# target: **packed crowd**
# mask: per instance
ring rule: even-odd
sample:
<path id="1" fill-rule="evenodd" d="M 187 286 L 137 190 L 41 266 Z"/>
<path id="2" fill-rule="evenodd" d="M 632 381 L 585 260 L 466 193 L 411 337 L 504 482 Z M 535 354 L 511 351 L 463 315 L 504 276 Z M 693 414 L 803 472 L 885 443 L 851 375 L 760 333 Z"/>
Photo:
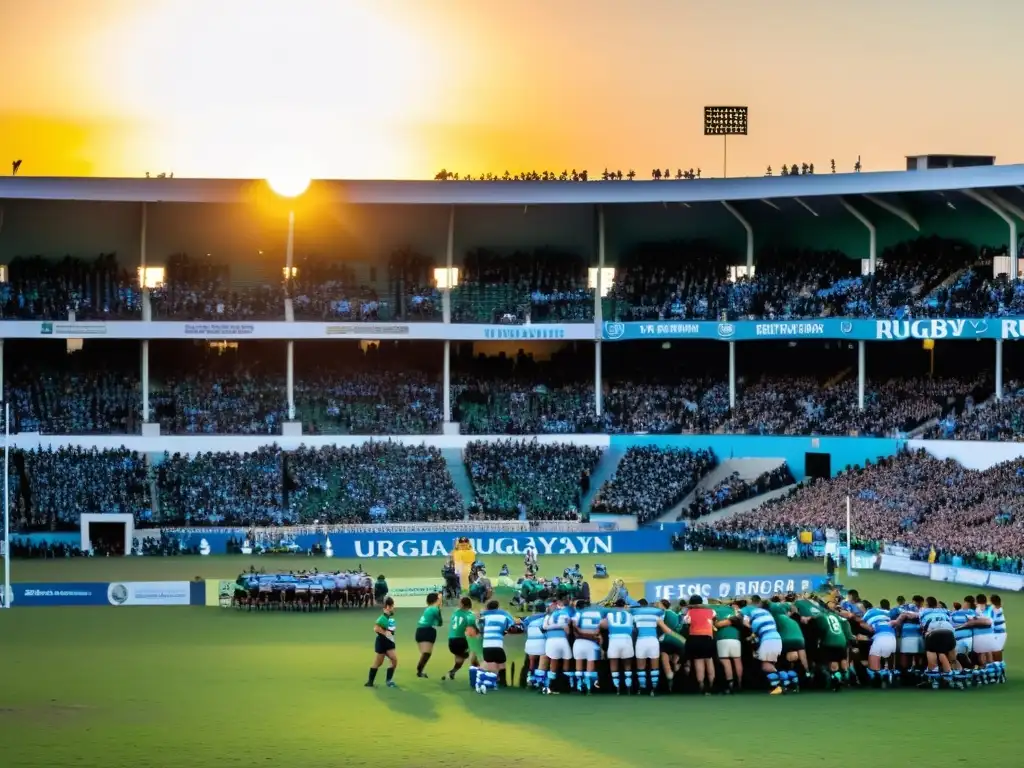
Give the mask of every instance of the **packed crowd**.
<path id="1" fill-rule="evenodd" d="M 1019 382 L 1012 381 L 1002 400 L 990 400 L 978 405 L 969 402 L 959 412 L 953 411 L 948 414 L 930 429 L 927 436 L 938 439 L 986 440 L 1007 442 L 1024 440 L 1024 393 Z"/>
<path id="2" fill-rule="evenodd" d="M 917 559 L 927 559 L 934 548 L 938 561 L 949 563 L 954 556 L 989 569 L 1019 572 L 1024 549 L 1024 522 L 1019 512 L 1024 490 L 1024 461 L 1013 460 L 982 471 L 966 469 L 954 460 L 938 460 L 921 451 L 905 452 L 863 467 L 850 468 L 833 479 L 812 481 L 801 485 L 785 498 L 772 501 L 751 512 L 740 514 L 714 524 L 712 528 L 718 535 L 737 542 L 780 545 L 803 530 L 845 530 L 847 496 L 851 498 L 856 546 L 875 550 L 884 543 L 906 546 Z"/>
<path id="3" fill-rule="evenodd" d="M 131 514 L 136 521 L 147 522 L 153 518 L 148 470 L 144 458 L 125 449 L 100 451 L 95 449 L 59 448 L 54 450 L 13 451 L 10 466 L 10 500 L 12 529 L 21 531 L 78 529 L 81 514 Z"/>
<path id="4" fill-rule="evenodd" d="M 282 284 L 236 284 L 232 282 L 230 267 L 226 264 L 214 263 L 203 260 L 193 260 L 183 253 L 169 256 L 165 267 L 164 282 L 149 292 L 153 319 L 248 321 L 283 320 L 285 311 L 284 291 Z"/>
<path id="5" fill-rule="evenodd" d="M 23 320 L 33 319 L 67 321 L 73 312 L 76 320 L 141 319 L 142 296 L 137 277 L 119 266 L 114 254 L 104 254 L 91 261 L 68 256 L 61 260 L 46 260 L 39 257 L 13 259 L 7 266 L 6 280 L 0 284 L 0 319 Z"/>
<path id="6" fill-rule="evenodd" d="M 680 515 L 679 519 L 696 520 L 711 513 L 787 486 L 795 482 L 787 464 L 782 465 L 761 474 L 752 480 L 743 479 L 737 471 L 712 486 L 701 490 L 687 508 Z"/>
<path id="7" fill-rule="evenodd" d="M 592 507 L 592 512 L 635 515 L 640 525 L 649 522 L 684 499 L 697 485 L 700 479 L 716 466 L 716 457 L 711 450 L 663 449 L 655 446 L 629 447 L 619 462 L 612 478 L 604 483 L 596 494 Z"/>
<path id="8" fill-rule="evenodd" d="M 493 442 L 470 442 L 464 452 L 464 458 L 475 496 L 474 513 L 509 518 L 571 519 L 579 513 L 583 496 L 589 488 L 589 478 L 601 456 L 600 449 L 584 446 L 508 440 Z"/>

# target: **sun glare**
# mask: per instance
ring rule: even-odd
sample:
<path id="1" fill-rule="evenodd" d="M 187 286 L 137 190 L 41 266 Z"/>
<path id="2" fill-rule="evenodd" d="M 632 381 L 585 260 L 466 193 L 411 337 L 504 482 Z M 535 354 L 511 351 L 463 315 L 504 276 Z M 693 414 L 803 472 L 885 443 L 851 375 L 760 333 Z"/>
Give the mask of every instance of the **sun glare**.
<path id="1" fill-rule="evenodd" d="M 271 189 L 277 194 L 283 197 L 292 198 L 297 197 L 305 193 L 311 182 L 310 177 L 297 174 L 281 174 L 268 177 L 267 182 Z"/>

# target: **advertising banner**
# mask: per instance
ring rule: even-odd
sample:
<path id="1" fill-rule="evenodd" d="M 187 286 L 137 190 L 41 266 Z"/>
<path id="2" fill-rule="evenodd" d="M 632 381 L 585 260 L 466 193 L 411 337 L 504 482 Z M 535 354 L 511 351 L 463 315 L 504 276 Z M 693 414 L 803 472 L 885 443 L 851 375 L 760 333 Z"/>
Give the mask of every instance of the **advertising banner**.
<path id="1" fill-rule="evenodd" d="M 821 589 L 827 581 L 825 575 L 807 574 L 788 574 L 782 575 L 719 577 L 689 577 L 673 580 L 646 581 L 644 596 L 650 601 L 665 599 L 675 602 L 681 599 L 686 599 L 693 595 L 700 595 L 706 599 L 745 598 L 753 595 L 764 596 L 791 592 L 798 593 L 815 591 Z"/>
<path id="2" fill-rule="evenodd" d="M 14 583 L 12 605 L 16 607 L 41 607 L 100 606 L 110 604 L 107 595 L 108 583 Z"/>
<path id="3" fill-rule="evenodd" d="M 444 588 L 444 579 L 414 578 L 401 577 L 403 578 L 387 578 L 388 594 L 394 599 L 396 607 L 403 608 L 424 608 L 426 604 L 426 595 L 432 592 L 442 592 Z"/>
<path id="4" fill-rule="evenodd" d="M 647 339 L 694 339 L 728 341 L 838 339 L 873 341 L 898 341 L 912 339 L 1003 339 L 1024 337 L 1024 320 L 1008 319 L 1001 320 L 971 319 L 966 318 L 893 320 L 823 318 L 819 319 L 777 321 L 753 320 L 726 322 L 704 321 L 610 322 L 603 323 L 602 338 L 607 341 Z"/>
<path id="5" fill-rule="evenodd" d="M 161 321 L 144 322 L 139 320 L 100 322 L 7 321 L 0 323 L 0 338 L 48 338 L 171 339 L 254 339 L 309 340 L 336 338 L 398 340 L 464 340 L 469 341 L 502 340 L 526 341 L 537 340 L 596 340 L 595 323 L 515 325 L 421 323 L 299 322 L 245 322 L 217 321 L 195 322 Z"/>
<path id="6" fill-rule="evenodd" d="M 1024 577 L 1016 574 L 1010 574 L 998 572 L 990 572 L 989 577 L 988 586 L 992 588 L 1007 591 L 1020 591 L 1024 590 Z"/>
<path id="7" fill-rule="evenodd" d="M 521 558 L 528 546 L 533 546 L 541 558 L 553 555 L 586 558 L 618 553 L 660 552 L 670 550 L 671 539 L 668 533 L 650 529 L 629 531 L 562 534 L 556 533 L 495 532 L 490 534 L 472 531 L 389 533 L 331 533 L 330 538 L 335 558 L 413 558 L 446 557 L 458 537 L 469 537 L 478 556 L 510 559 Z M 205 537 L 213 552 L 223 552 L 232 533 L 195 532 L 180 534 L 185 546 L 197 545 Z M 293 538 L 300 551 L 306 551 L 315 544 L 323 544 L 326 539 L 322 534 L 302 534 Z"/>
<path id="8" fill-rule="evenodd" d="M 191 590 L 189 582 L 121 582 L 109 584 L 107 588 L 107 597 L 110 605 L 117 606 L 141 606 L 145 605 L 154 606 L 186 606 L 191 604 Z"/>
<path id="9" fill-rule="evenodd" d="M 929 563 L 922 561 L 917 561 L 901 556 L 889 554 L 881 555 L 880 570 L 896 573 L 926 577 L 930 577 L 931 567 Z"/>
<path id="10" fill-rule="evenodd" d="M 205 581 L 205 605 L 208 607 L 230 607 L 234 594 L 236 581 L 233 579 L 209 579 Z"/>
<path id="11" fill-rule="evenodd" d="M 938 564 L 932 564 L 930 571 L 930 578 L 934 581 L 940 581 L 977 586 L 986 586 L 989 582 L 990 573 L 986 571 Z"/>
<path id="12" fill-rule="evenodd" d="M 853 550 L 850 555 L 850 564 L 852 568 L 856 570 L 861 569 L 865 570 L 875 568 L 877 564 L 877 557 L 875 554 L 863 551 Z"/>

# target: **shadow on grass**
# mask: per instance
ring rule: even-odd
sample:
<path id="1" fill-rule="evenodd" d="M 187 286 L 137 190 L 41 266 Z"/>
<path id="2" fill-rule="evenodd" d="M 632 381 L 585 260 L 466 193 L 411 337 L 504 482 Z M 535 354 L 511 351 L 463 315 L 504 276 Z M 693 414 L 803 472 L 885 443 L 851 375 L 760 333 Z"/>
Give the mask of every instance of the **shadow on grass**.
<path id="1" fill-rule="evenodd" d="M 416 691 L 409 687 L 401 687 L 393 689 L 378 685 L 372 691 L 380 704 L 386 707 L 393 713 L 414 717 L 418 719 L 431 721 L 439 718 L 436 703 L 432 698 Z"/>

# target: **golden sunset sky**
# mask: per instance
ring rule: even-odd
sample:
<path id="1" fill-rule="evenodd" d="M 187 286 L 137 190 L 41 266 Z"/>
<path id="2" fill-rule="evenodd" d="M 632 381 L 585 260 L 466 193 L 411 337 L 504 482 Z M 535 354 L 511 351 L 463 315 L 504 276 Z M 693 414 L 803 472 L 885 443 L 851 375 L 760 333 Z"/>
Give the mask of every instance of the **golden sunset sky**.
<path id="1" fill-rule="evenodd" d="M 470 173 L 573 168 L 635 168 L 644 179 L 653 167 L 701 167 L 707 176 L 722 173 L 722 141 L 701 135 L 704 104 L 749 104 L 751 135 L 729 141 L 729 175 L 761 175 L 768 164 L 812 162 L 825 171 L 831 157 L 845 171 L 862 155 L 866 171 L 902 167 L 905 153 L 994 153 L 1001 164 L 1024 160 L 1024 89 L 1020 88 L 1024 3 L 1001 0 L 834 0 L 280 0 L 0 0 L 0 171 L 21 157 L 24 175 L 142 176 L 146 171 L 198 177 L 265 177 L 296 169 L 319 178 L 430 178 L 441 167 Z"/>

